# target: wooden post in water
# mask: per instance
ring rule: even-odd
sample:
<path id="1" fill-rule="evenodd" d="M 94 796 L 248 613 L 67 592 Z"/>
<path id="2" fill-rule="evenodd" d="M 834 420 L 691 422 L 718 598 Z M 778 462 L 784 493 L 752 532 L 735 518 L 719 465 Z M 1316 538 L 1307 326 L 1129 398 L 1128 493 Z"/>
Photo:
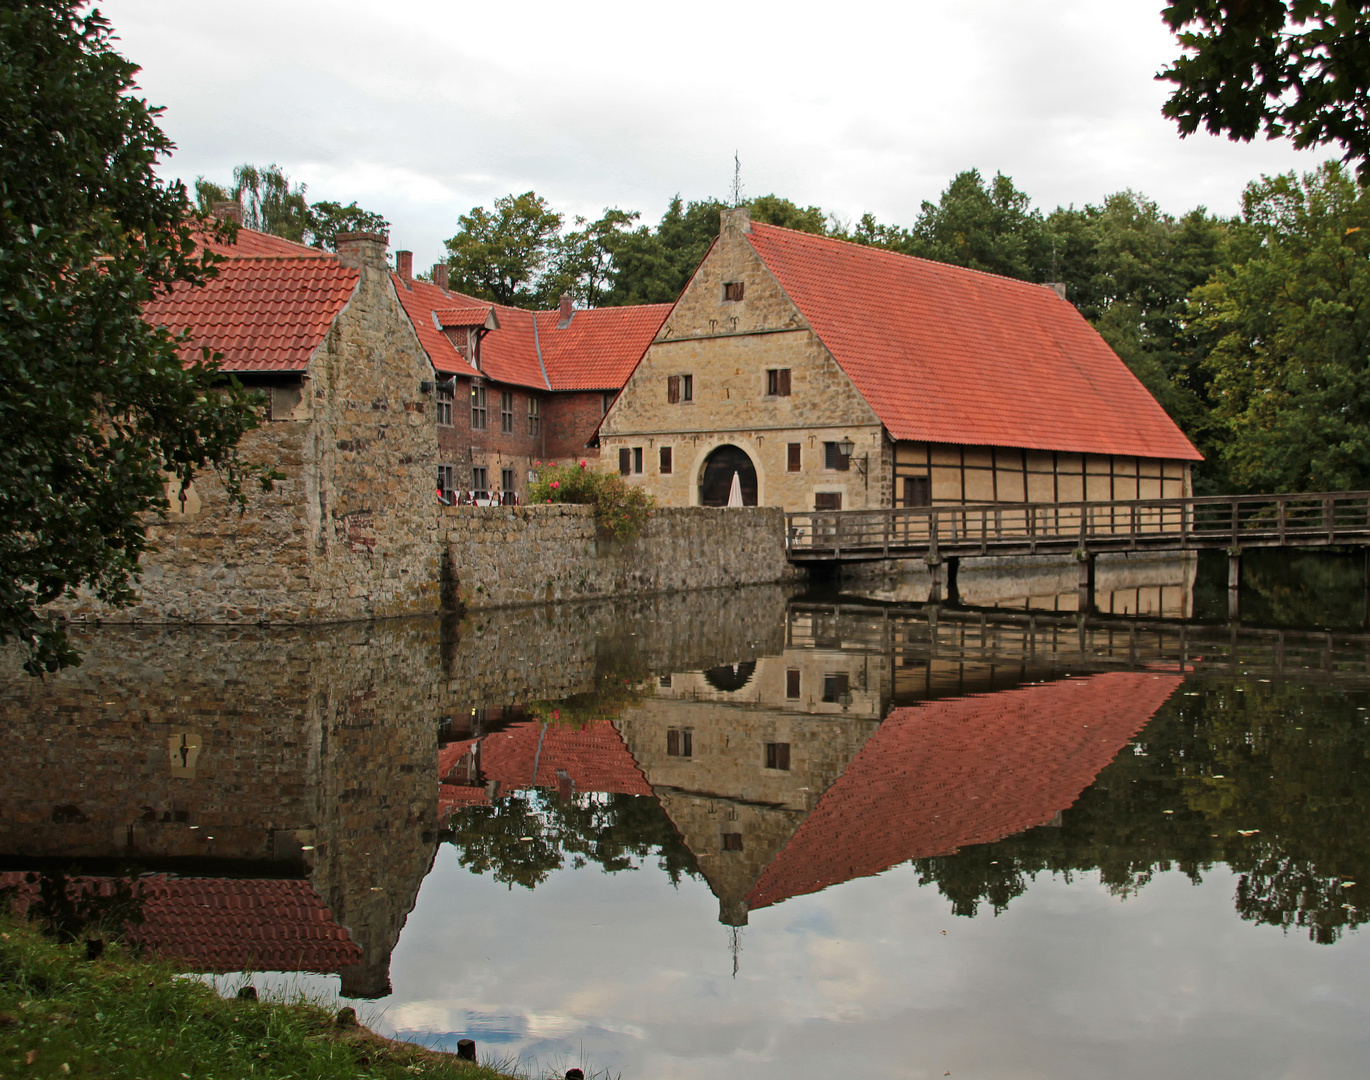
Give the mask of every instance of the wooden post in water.
<path id="1" fill-rule="evenodd" d="M 952 557 L 946 558 L 946 581 L 945 590 L 947 603 L 953 605 L 960 605 L 959 586 L 958 580 L 959 572 L 959 557 Z"/>
<path id="2" fill-rule="evenodd" d="M 1240 589 L 1241 567 L 1241 548 L 1233 547 L 1228 549 L 1228 614 L 1230 620 L 1235 621 L 1240 618 Z"/>
<path id="3" fill-rule="evenodd" d="M 1076 553 L 1079 561 L 1079 610 L 1083 613 L 1091 613 L 1095 607 L 1096 554 L 1082 550 Z"/>
<path id="4" fill-rule="evenodd" d="M 944 561 L 939 557 L 935 557 L 935 551 L 925 559 L 931 578 L 930 591 L 927 603 L 934 604 L 941 604 L 943 597 L 943 572 Z"/>
<path id="5" fill-rule="evenodd" d="M 474 1062 L 476 1061 L 476 1045 L 473 1039 L 460 1039 L 457 1045 L 457 1058 L 464 1060 Z"/>

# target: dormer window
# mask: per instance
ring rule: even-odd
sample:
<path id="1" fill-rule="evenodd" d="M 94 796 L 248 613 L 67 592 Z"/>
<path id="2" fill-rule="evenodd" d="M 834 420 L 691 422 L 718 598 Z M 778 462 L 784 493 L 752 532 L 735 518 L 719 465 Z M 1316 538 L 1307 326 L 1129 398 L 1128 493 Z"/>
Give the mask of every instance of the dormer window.
<path id="1" fill-rule="evenodd" d="M 725 283 L 723 287 L 723 300 L 726 302 L 735 302 L 742 301 L 744 297 L 744 283 L 739 281 Z"/>

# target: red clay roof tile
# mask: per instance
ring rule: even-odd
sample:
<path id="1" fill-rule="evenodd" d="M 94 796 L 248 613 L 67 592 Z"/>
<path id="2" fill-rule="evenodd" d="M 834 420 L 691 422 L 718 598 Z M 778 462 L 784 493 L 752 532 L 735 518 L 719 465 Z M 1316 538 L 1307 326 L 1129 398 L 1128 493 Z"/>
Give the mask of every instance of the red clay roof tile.
<path id="1" fill-rule="evenodd" d="M 672 304 L 656 304 L 577 310 L 567 328 L 558 330 L 559 312 L 538 313 L 539 340 L 550 384 L 553 390 L 620 390 L 671 311 Z"/>
<path id="2" fill-rule="evenodd" d="M 1131 372 L 1077 311 L 1048 287 L 906 256 L 880 249 L 762 224 L 752 224 L 748 240 L 895 439 L 1200 461 L 1201 456 Z"/>
<path id="3" fill-rule="evenodd" d="M 957 699 L 946 699 L 893 710 L 748 893 L 748 908 L 756 909 L 858 877 L 874 875 L 908 860 L 952 853 L 964 846 L 990 842 L 1045 822 L 1070 805 L 1184 680 L 1180 677 L 1133 672 L 1113 672 Z"/>

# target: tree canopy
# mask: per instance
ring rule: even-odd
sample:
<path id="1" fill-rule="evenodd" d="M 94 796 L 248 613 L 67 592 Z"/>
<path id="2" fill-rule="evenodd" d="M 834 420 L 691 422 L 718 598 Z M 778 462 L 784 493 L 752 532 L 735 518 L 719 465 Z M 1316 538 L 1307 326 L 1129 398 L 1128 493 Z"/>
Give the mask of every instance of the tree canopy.
<path id="1" fill-rule="evenodd" d="M 1234 140 L 1249 141 L 1262 131 L 1269 137 L 1289 137 L 1301 149 L 1337 142 L 1344 148 L 1346 162 L 1356 161 L 1361 182 L 1370 182 L 1370 23 L 1363 0 L 1174 0 L 1163 11 L 1164 22 L 1176 33 L 1185 53 L 1157 77 L 1176 86 L 1163 110 L 1186 136 L 1203 127 L 1211 133 L 1226 133 Z"/>
<path id="2" fill-rule="evenodd" d="M 199 176 L 195 184 L 196 201 L 201 215 L 210 214 L 217 203 L 234 202 L 241 206 L 244 226 L 324 250 L 335 251 L 338 233 L 361 231 L 387 232 L 390 224 L 383 216 L 360 208 L 355 201 L 346 206 L 327 200 L 309 204 L 306 200 L 307 185 L 292 182 L 281 167 L 275 164 L 258 166 L 246 163 L 234 168 L 234 182 L 229 187 Z"/>
<path id="3" fill-rule="evenodd" d="M 184 366 L 172 335 L 141 320 L 142 305 L 159 292 L 197 286 L 215 274 L 215 259 L 193 241 L 196 222 L 183 184 L 160 182 L 153 167 L 173 147 L 156 123 L 160 111 L 136 95 L 136 66 L 113 50 L 110 24 L 76 0 L 44 0 L 0 8 L 0 254 L 0 457 L 0 641 L 19 640 L 28 650 L 27 670 L 36 674 L 78 660 L 60 626 L 44 615 L 42 606 L 82 586 L 111 604 L 128 602 L 139 555 L 147 545 L 143 522 L 166 507 L 164 483 L 188 484 L 195 472 L 210 466 L 224 470 L 232 489 L 238 481 L 234 445 L 256 419 L 248 398 L 236 384 L 222 385 L 211 357 Z"/>

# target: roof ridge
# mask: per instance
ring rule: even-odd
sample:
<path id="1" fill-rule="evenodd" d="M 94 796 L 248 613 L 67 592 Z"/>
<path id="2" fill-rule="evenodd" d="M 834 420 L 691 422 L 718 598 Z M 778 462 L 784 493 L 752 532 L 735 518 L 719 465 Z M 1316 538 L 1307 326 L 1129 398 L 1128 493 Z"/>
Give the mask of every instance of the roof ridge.
<path id="1" fill-rule="evenodd" d="M 753 222 L 751 227 L 788 233 L 808 239 L 844 245 L 860 251 L 901 260 L 906 260 L 931 266 L 969 273 L 1011 283 L 1039 288 L 1049 288 L 1049 283 L 1035 282 L 1002 274 L 896 251 L 888 248 L 824 234 L 818 234 L 762 222 Z M 764 256 L 757 252 L 764 262 Z"/>

